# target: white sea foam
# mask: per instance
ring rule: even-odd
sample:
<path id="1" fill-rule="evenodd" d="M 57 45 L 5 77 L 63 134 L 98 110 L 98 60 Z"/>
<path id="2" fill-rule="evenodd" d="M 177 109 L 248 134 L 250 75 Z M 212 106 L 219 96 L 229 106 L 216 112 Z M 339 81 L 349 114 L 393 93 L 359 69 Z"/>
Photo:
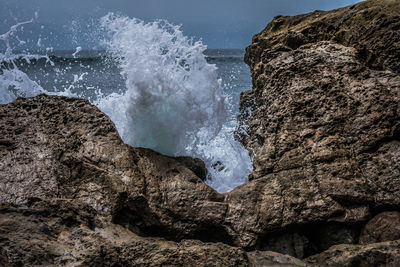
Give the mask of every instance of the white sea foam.
<path id="1" fill-rule="evenodd" d="M 13 36 L 18 40 L 20 45 L 26 44 L 24 41 L 19 39 L 16 35 L 18 28 L 25 24 L 33 23 L 33 19 L 18 23 L 10 27 L 10 30 L 5 33 L 0 35 L 0 40 L 4 42 L 6 47 L 5 53 L 0 53 L 0 103 L 7 103 L 12 101 L 19 96 L 26 97 L 30 97 L 45 92 L 36 82 L 31 80 L 24 71 L 20 71 L 14 62 L 18 58 L 24 58 L 27 63 L 29 63 L 33 56 L 25 55 L 13 55 L 10 40 Z"/>
<path id="2" fill-rule="evenodd" d="M 76 57 L 76 56 L 81 50 L 82 52 L 82 48 L 79 46 L 77 47 L 76 48 L 76 49 L 74 53 L 72 53 L 72 55 L 75 59 Z"/>
<path id="3" fill-rule="evenodd" d="M 110 14 L 102 19 L 102 24 L 110 34 L 110 40 L 106 43 L 114 56 L 119 58 L 122 74 L 125 78 L 127 90 L 122 99 L 127 103 L 121 106 L 124 110 L 114 106 L 115 114 L 109 114 L 113 116 L 126 115 L 127 121 L 122 125 L 118 125 L 124 140 L 133 145 L 151 148 L 168 155 L 178 155 L 190 153 L 198 145 L 208 141 L 217 135 L 227 117 L 225 97 L 217 77 L 215 66 L 207 63 L 203 54 L 206 47 L 200 42 L 193 42 L 183 35 L 179 28 L 164 21 L 160 21 L 146 24 L 142 21 L 125 17 L 118 17 Z"/>
<path id="4" fill-rule="evenodd" d="M 123 95 L 115 94 L 100 99 L 97 103 L 100 108 L 108 114 L 115 123 L 123 139 L 131 145 L 151 148 L 164 154 L 173 156 L 186 155 L 200 158 L 206 162 L 211 178 L 208 183 L 219 191 L 225 192 L 246 181 L 251 169 L 251 160 L 247 152 L 240 143 L 234 140 L 233 136 L 235 116 L 231 116 L 228 106 L 228 102 L 218 78 L 215 65 L 208 64 L 204 55 L 206 47 L 199 41 L 195 42 L 183 35 L 180 27 L 163 20 L 147 23 L 140 20 L 117 16 L 111 13 L 101 19 L 102 25 L 110 35 L 107 44 L 111 53 L 119 59 L 122 74 L 125 78 L 127 91 Z"/>
<path id="5" fill-rule="evenodd" d="M 6 46 L 6 51 L 4 56 L 8 56 L 12 54 L 12 49 L 10 43 L 10 38 L 14 36 L 18 29 L 18 27 L 22 27 L 22 25 L 32 23 L 33 21 L 33 19 L 31 19 L 31 20 L 23 22 L 18 23 L 12 26 L 11 26 L 9 31 L 5 33 L 0 35 L 0 40 L 4 41 Z M 21 44 L 21 41 L 20 42 Z"/>

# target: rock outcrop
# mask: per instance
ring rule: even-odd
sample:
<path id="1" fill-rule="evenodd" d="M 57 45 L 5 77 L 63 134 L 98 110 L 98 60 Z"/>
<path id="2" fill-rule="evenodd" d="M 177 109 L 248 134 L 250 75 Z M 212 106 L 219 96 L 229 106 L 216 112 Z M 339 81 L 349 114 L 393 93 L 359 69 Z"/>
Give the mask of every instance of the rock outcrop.
<path id="1" fill-rule="evenodd" d="M 366 224 L 362 230 L 359 239 L 359 244 L 367 244 L 388 241 L 400 240 L 400 212 L 384 212 L 377 215 Z"/>
<path id="2" fill-rule="evenodd" d="M 101 225 L 95 220 L 97 211 L 87 204 L 68 199 L 36 200 L 26 205 L 20 206 L 4 205 L 0 206 L 0 266 L 7 266 L 107 266 L 251 266 L 246 252 L 240 248 L 236 248 L 220 243 L 205 243 L 195 240 L 183 240 L 179 242 L 167 241 L 160 238 L 149 238 L 141 237 L 118 224 Z"/>
<path id="3" fill-rule="evenodd" d="M 16 204 L 23 204 L 30 198 L 54 199 L 52 198 L 75 199 L 88 204 L 103 216 L 112 216 L 113 220 L 128 222 L 134 227 L 138 212 L 147 219 L 137 230 L 149 235 L 152 231 L 160 232 L 174 240 L 200 233 L 204 229 L 195 227 L 197 218 L 210 217 L 203 222 L 220 220 L 218 213 L 208 212 L 218 206 L 218 202 L 224 198 L 210 188 L 192 171 L 186 167 L 187 163 L 182 159 L 176 160 L 147 149 L 133 148 L 123 143 L 110 119 L 87 101 L 76 99 L 43 96 L 32 99 L 19 99 L 13 103 L 1 106 L 2 121 L 1 134 L 2 138 L 0 174 L 0 201 Z M 176 223 L 176 217 L 182 218 L 181 223 Z M 128 210 L 131 217 L 124 217 Z"/>
<path id="4" fill-rule="evenodd" d="M 280 50 L 294 50 L 305 44 L 316 43 L 320 41 L 329 41 L 349 47 L 355 48 L 358 59 L 371 68 L 383 70 L 388 69 L 398 74 L 400 71 L 400 59 L 399 55 L 400 43 L 400 6 L 398 0 L 367 0 L 351 6 L 330 11 L 317 11 L 307 14 L 295 16 L 278 16 L 260 33 L 254 36 L 252 43 L 247 50 L 246 61 L 253 70 L 261 58 L 266 59 L 265 56 L 268 51 Z M 258 75 L 253 72 L 253 78 Z"/>
<path id="5" fill-rule="evenodd" d="M 167 157 L 148 149 L 131 147 L 123 143 L 109 118 L 86 100 L 62 97 L 41 95 L 30 99 L 18 99 L 12 103 L 0 106 L 0 249 L 0 265 L 10 266 L 51 264 L 56 265 L 113 266 L 164 265 L 187 266 L 258 266 L 263 262 L 275 263 L 288 262 L 294 266 L 298 261 L 287 256 L 255 251 L 249 255 L 243 248 L 231 247 L 237 234 L 223 225 L 230 205 L 224 201 L 225 196 L 216 192 L 202 181 L 205 172 L 202 163 L 195 159 Z"/>
<path id="6" fill-rule="evenodd" d="M 251 69 L 253 81 L 253 89 L 242 94 L 241 99 L 240 129 L 236 135 L 254 156 L 254 170 L 250 177 L 250 182 L 228 195 L 232 202 L 247 205 L 244 218 L 251 218 L 245 226 L 258 236 L 254 239 L 255 247 L 288 253 L 297 257 L 302 257 L 324 251 L 334 244 L 358 244 L 361 230 L 369 219 L 382 211 L 398 211 L 400 207 L 400 60 L 400 0 L 387 1 L 373 0 L 327 12 L 320 11 L 293 17 L 277 17 L 260 33 L 253 38 L 253 43 L 247 48 L 245 59 Z M 366 243 L 384 241 L 377 239 Z M 251 214 L 256 209 L 257 217 Z"/>
<path id="7" fill-rule="evenodd" d="M 319 265 L 396 264 L 400 261 L 396 231 L 399 225 L 400 195 L 400 153 L 399 0 L 375 0 L 328 12 L 319 11 L 294 17 L 277 17 L 259 34 L 255 36 L 245 58 L 252 71 L 253 89 L 243 94 L 241 100 L 240 130 L 236 135 L 254 156 L 254 169 L 249 182 L 225 194 L 219 194 L 203 182 L 207 174 L 203 163 L 196 159 L 167 157 L 148 149 L 131 147 L 123 143 L 110 119 L 87 101 L 79 99 L 41 95 L 34 98 L 22 99 L 0 107 L 0 265 L 132 265 L 265 266 L 276 264 L 291 266 Z M 307 263 L 281 254 L 277 252 L 305 259 Z"/>
<path id="8" fill-rule="evenodd" d="M 395 267 L 400 265 L 400 260 L 399 256 L 400 250 L 400 241 L 392 241 L 390 242 L 375 243 L 367 245 L 340 245 L 334 246 L 320 254 L 307 258 L 306 261 L 313 266 L 342 266 L 346 267 L 357 266 L 386 266 Z"/>
<path id="9" fill-rule="evenodd" d="M 256 195 L 264 187 L 257 200 L 270 196 L 268 211 L 259 213 L 273 220 L 277 229 L 296 227 L 301 225 L 337 223 L 346 228 L 368 220 L 372 212 L 388 206 L 399 207 L 400 201 L 400 165 L 398 160 L 400 155 L 400 104 L 400 77 L 393 72 L 371 70 L 358 60 L 355 49 L 330 42 L 323 41 L 313 44 L 304 45 L 293 51 L 275 52 L 270 51 L 266 59 L 262 58 L 253 73 L 257 72 L 254 89 L 242 95 L 243 124 L 248 134 L 242 136 L 242 141 L 254 154 L 254 170 L 249 184 L 258 184 L 252 195 Z M 265 221 L 270 224 L 263 229 L 271 232 L 273 222 Z"/>

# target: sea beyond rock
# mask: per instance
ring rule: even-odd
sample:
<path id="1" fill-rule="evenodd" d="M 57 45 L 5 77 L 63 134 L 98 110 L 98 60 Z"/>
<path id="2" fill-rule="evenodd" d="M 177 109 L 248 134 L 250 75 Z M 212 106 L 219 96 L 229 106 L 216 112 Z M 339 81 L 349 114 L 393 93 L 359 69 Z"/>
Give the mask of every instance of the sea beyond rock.
<path id="1" fill-rule="evenodd" d="M 30 98 L 19 98 L 12 103 L 0 105 L 0 266 L 400 266 L 400 0 L 367 0 L 354 5 L 330 11 L 317 11 L 308 14 L 288 17 L 280 16 L 274 18 L 263 31 L 253 37 L 252 43 L 246 50 L 245 61 L 251 69 L 253 88 L 241 94 L 239 119 L 240 123 L 236 136 L 253 157 L 253 169 L 248 182 L 222 195 L 204 183 L 207 171 L 202 161 L 194 158 L 165 156 L 150 149 L 129 146 L 123 142 L 113 122 L 89 101 L 70 97 L 42 95 Z"/>

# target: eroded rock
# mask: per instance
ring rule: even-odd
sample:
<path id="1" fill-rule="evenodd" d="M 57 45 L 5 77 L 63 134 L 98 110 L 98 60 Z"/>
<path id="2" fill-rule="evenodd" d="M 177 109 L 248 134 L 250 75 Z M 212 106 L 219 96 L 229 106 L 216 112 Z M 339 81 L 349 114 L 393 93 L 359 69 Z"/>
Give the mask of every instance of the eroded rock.
<path id="1" fill-rule="evenodd" d="M 353 6 L 326 12 L 319 11 L 309 14 L 292 17 L 277 17 L 260 33 L 253 38 L 253 43 L 247 48 L 245 60 L 250 66 L 253 79 L 253 89 L 242 94 L 241 99 L 240 128 L 236 136 L 254 155 L 254 170 L 250 177 L 250 182 L 232 191 L 228 196 L 233 220 L 246 221 L 241 225 L 233 224 L 237 232 L 246 232 L 250 235 L 240 235 L 240 242 L 245 246 L 267 247 L 276 246 L 275 250 L 298 256 L 320 252 L 335 244 L 356 243 L 362 227 L 370 218 L 371 209 L 375 212 L 392 206 L 395 210 L 400 209 L 400 137 L 399 133 L 400 117 L 399 37 L 400 31 L 398 19 L 400 0 L 388 1 L 365 1 Z M 329 225 L 334 225 L 341 231 L 333 232 Z M 315 235 L 308 230 L 314 227 L 319 234 Z M 237 214 L 242 214 L 241 219 L 236 219 Z M 244 213 L 237 212 L 244 206 Z"/>
<path id="2" fill-rule="evenodd" d="M 138 236 L 127 229 L 117 224 L 102 225 L 94 221 L 96 210 L 84 203 L 72 200 L 58 199 L 51 200 L 38 200 L 26 206 L 1 204 L 0 209 L 0 266 L 32 266 L 36 265 L 67 266 L 191 266 L 249 266 L 249 261 L 246 253 L 243 249 L 231 247 L 221 243 L 205 243 L 195 240 L 183 240 L 179 242 L 167 241 L 161 238 L 146 238 Z"/>
<path id="3" fill-rule="evenodd" d="M 312 256 L 306 259 L 307 262 L 313 266 L 364 266 L 388 266 L 392 267 L 399 266 L 400 262 L 400 241 L 393 241 L 389 242 L 376 243 L 368 245 L 340 245 L 334 246 L 320 254 Z"/>
<path id="4" fill-rule="evenodd" d="M 243 219 L 233 219 L 238 221 L 248 220 L 244 227 L 255 235 L 300 225 L 334 222 L 350 225 L 363 223 L 370 218 L 370 207 L 379 207 L 385 205 L 400 205 L 400 166 L 398 161 L 400 150 L 400 140 L 397 133 L 400 119 L 399 115 L 400 77 L 395 73 L 371 70 L 358 60 L 355 49 L 330 42 L 320 42 L 315 44 L 303 46 L 294 51 L 282 52 L 274 52 L 275 58 L 260 64 L 256 72 L 263 69 L 263 73 L 259 73 L 255 82 L 256 87 L 242 95 L 242 110 L 252 109 L 250 113 L 243 113 L 242 122 L 249 135 L 242 135 L 241 140 L 254 154 L 254 170 L 250 177 L 251 181 L 228 194 L 230 205 L 245 205 Z"/>
<path id="5" fill-rule="evenodd" d="M 0 106 L 1 122 L 0 133 L 6 141 L 0 148 L 2 158 L 0 166 L 0 248 L 0 263 L 4 265 L 121 265 L 126 266 L 153 265 L 246 266 L 251 265 L 245 249 L 229 246 L 236 243 L 238 233 L 225 222 L 229 207 L 225 197 L 206 185 L 196 173 L 203 166 L 196 159 L 167 157 L 148 149 L 131 147 L 123 143 L 110 119 L 86 100 L 52 96 L 41 95 L 34 98 L 18 99 L 12 103 Z"/>
<path id="6" fill-rule="evenodd" d="M 295 16 L 278 16 L 273 19 L 263 31 L 253 37 L 252 44 L 248 47 L 245 59 L 251 68 L 255 68 L 261 58 L 268 60 L 268 53 L 271 51 L 285 51 L 294 50 L 305 44 L 316 43 L 320 41 L 329 41 L 349 47 L 355 48 L 357 57 L 369 67 L 376 69 L 388 69 L 399 74 L 400 72 L 400 4 L 399 0 L 368 0 L 347 7 L 329 11 L 317 11 L 307 14 Z M 257 78 L 257 74 L 253 72 L 253 78 Z"/>
<path id="7" fill-rule="evenodd" d="M 206 226 L 199 227 L 196 221 L 200 218 L 215 222 L 223 216 L 223 212 L 208 212 L 207 207 L 217 208 L 213 201 L 222 201 L 223 197 L 207 186 L 190 168 L 174 159 L 147 149 L 133 148 L 123 143 L 110 119 L 95 107 L 85 100 L 46 96 L 42 95 L 32 99 L 18 99 L 14 103 L 0 106 L 0 113 L 7 117 L 1 120 L 0 134 L 7 140 L 12 140 L 15 146 L 3 146 L 1 150 L 2 159 L 0 167 L 0 201 L 17 204 L 21 204 L 31 197 L 47 199 L 62 198 L 78 200 L 89 204 L 105 218 L 121 214 L 121 210 L 129 211 L 131 217 L 140 218 L 140 226 L 134 226 L 146 235 L 157 230 L 174 239 L 184 238 L 206 229 Z M 176 218 L 182 218 L 179 223 L 175 223 Z M 222 205 L 220 211 L 225 209 Z"/>
<path id="8" fill-rule="evenodd" d="M 384 212 L 377 215 L 366 224 L 362 231 L 359 240 L 360 244 L 364 244 L 377 243 L 387 241 L 400 240 L 400 212 L 395 211 L 393 212 Z"/>

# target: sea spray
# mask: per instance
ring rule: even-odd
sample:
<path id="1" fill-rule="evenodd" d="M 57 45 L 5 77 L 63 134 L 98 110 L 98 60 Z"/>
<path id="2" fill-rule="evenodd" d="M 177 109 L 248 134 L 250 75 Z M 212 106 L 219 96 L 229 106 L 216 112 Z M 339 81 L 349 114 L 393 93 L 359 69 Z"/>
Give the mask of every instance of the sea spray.
<path id="1" fill-rule="evenodd" d="M 227 117 L 225 97 L 216 73 L 216 67 L 207 63 L 203 53 L 206 48 L 201 42 L 194 42 L 183 35 L 178 26 L 172 25 L 165 21 L 146 23 L 137 19 L 130 19 L 126 17 L 120 17 L 110 14 L 102 18 L 102 24 L 110 34 L 110 38 L 107 44 L 111 53 L 119 59 L 122 74 L 126 80 L 126 86 L 127 90 L 123 98 L 126 104 L 121 106 L 122 112 L 126 115 L 127 123 L 119 126 L 124 139 L 132 145 L 151 148 L 167 155 L 173 156 L 192 153 L 198 144 L 203 144 L 216 136 Z M 115 110 L 121 109 L 116 105 Z M 121 116 L 119 111 L 116 115 Z"/>
<path id="2" fill-rule="evenodd" d="M 33 18 L 30 21 L 20 22 L 10 27 L 10 30 L 5 33 L 0 35 L 0 41 L 4 42 L 6 49 L 4 53 L 0 53 L 0 103 L 7 103 L 13 101 L 15 98 L 20 96 L 25 97 L 30 97 L 45 92 L 36 82 L 31 80 L 25 72 L 19 70 L 14 61 L 18 58 L 23 58 L 28 64 L 34 58 L 38 58 L 38 56 L 23 55 L 15 56 L 13 53 L 10 41 L 13 36 L 19 41 L 18 45 L 25 45 L 24 41 L 19 39 L 16 34 L 18 29 L 25 25 L 33 22 Z"/>
<path id="3" fill-rule="evenodd" d="M 231 104 L 218 77 L 216 66 L 207 63 L 204 53 L 206 46 L 200 42 L 196 42 L 184 36 L 180 28 L 165 21 L 146 23 L 141 20 L 115 16 L 110 14 L 101 19 L 101 25 L 109 37 L 105 40 L 109 51 L 107 56 L 84 58 L 80 47 L 62 57 L 42 55 L 11 55 L 0 54 L 0 103 L 7 103 L 19 96 L 32 96 L 43 93 L 87 98 L 111 117 L 124 141 L 132 145 L 151 148 L 168 155 L 186 155 L 200 158 L 204 160 L 209 171 L 208 183 L 219 192 L 226 192 L 245 182 L 251 170 L 251 160 L 243 146 L 232 138 L 236 125 L 236 111 L 231 110 Z M 84 85 L 87 81 L 99 75 L 103 78 L 96 84 L 88 82 L 89 87 Z M 122 78 L 116 71 L 120 71 L 126 84 L 121 84 Z M 24 65 L 21 70 L 17 67 Z"/>
<path id="4" fill-rule="evenodd" d="M 106 43 L 111 53 L 119 60 L 122 74 L 126 80 L 126 92 L 122 95 L 115 94 L 99 100 L 97 105 L 109 115 L 116 124 L 123 139 L 131 145 L 151 148 L 164 154 L 173 156 L 186 155 L 200 158 L 205 161 L 209 171 L 209 184 L 219 191 L 225 192 L 246 181 L 251 169 L 251 160 L 247 152 L 240 143 L 233 139 L 236 118 L 228 108 L 228 101 L 217 75 L 216 66 L 207 62 L 204 53 L 206 46 L 200 41 L 195 42 L 183 35 L 179 26 L 173 25 L 164 20 L 146 23 L 141 20 L 118 16 L 111 13 L 101 19 L 102 25 L 109 34 L 109 38 Z"/>

